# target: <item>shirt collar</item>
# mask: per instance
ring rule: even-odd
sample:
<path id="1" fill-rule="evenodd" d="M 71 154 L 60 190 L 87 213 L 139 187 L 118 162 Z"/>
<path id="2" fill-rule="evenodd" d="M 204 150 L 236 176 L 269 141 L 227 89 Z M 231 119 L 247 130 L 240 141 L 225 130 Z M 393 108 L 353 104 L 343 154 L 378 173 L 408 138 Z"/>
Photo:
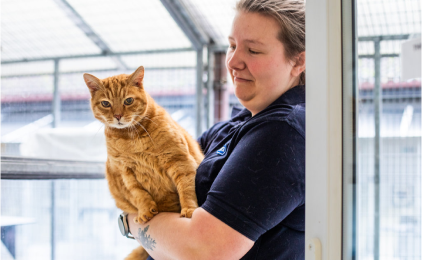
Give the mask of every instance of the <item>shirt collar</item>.
<path id="1" fill-rule="evenodd" d="M 301 103 L 305 103 L 305 85 L 298 85 L 290 89 L 283 94 L 266 108 L 262 111 L 260 113 L 266 110 L 275 105 L 280 105 L 284 104 L 289 105 L 296 105 Z M 245 108 L 241 109 L 236 107 L 233 107 L 231 115 L 233 121 L 236 118 L 241 118 L 245 119 L 251 117 L 251 112 Z"/>
<path id="2" fill-rule="evenodd" d="M 283 94 L 270 105 L 271 106 L 275 104 L 281 104 L 296 105 L 301 103 L 305 103 L 305 85 L 299 85 L 290 89 Z"/>

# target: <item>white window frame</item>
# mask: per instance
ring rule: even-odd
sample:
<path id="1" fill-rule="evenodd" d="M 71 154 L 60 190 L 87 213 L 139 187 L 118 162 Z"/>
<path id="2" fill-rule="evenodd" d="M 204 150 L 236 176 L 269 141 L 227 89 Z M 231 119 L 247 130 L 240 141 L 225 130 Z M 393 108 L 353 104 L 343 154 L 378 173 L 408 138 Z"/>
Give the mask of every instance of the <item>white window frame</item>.
<path id="1" fill-rule="evenodd" d="M 351 113 L 354 105 L 354 74 L 355 36 L 353 32 L 353 12 L 354 0 L 308 0 L 306 4 L 306 48 L 307 58 L 306 81 L 306 196 L 305 253 L 305 260 L 320 259 L 329 260 L 352 259 L 354 243 L 352 235 L 354 227 L 353 209 L 354 169 L 355 144 L 353 140 L 354 129 L 356 124 Z M 320 252 L 316 247 L 320 244 Z M 348 112 L 343 115 L 343 110 Z"/>

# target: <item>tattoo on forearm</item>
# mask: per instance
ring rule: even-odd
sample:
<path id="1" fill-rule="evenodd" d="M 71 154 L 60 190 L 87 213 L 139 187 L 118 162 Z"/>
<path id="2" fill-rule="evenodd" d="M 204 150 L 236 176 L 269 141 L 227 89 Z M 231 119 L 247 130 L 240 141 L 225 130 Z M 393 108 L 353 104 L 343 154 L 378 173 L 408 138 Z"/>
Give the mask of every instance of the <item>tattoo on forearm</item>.
<path id="1" fill-rule="evenodd" d="M 149 228 L 149 225 L 143 229 L 139 228 L 138 231 L 138 239 L 139 241 L 145 249 L 147 249 L 153 251 L 154 247 L 155 249 L 156 241 L 152 238 L 151 238 L 149 234 L 147 236 L 147 232 Z"/>

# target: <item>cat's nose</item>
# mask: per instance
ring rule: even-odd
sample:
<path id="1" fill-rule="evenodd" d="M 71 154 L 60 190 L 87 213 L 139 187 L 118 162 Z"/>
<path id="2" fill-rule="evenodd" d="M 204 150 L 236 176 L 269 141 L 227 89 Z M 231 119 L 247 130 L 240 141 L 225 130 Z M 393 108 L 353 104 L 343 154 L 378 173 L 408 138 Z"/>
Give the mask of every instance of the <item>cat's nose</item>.
<path id="1" fill-rule="evenodd" d="M 117 114 L 115 114 L 114 117 L 118 120 L 120 120 L 122 116 L 123 115 Z"/>

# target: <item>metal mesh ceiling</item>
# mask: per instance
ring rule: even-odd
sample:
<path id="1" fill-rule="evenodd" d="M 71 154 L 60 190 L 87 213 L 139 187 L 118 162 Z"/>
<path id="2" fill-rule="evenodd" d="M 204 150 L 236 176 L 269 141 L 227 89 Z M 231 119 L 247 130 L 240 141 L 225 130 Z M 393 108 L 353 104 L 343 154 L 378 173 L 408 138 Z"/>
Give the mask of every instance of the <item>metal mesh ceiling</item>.
<path id="1" fill-rule="evenodd" d="M 60 8 L 51 0 L 41 0 L 37 1 L 23 0 L 16 1 L 12 0 L 2 0 L 1 4 L 2 50 L 2 60 L 10 60 L 28 58 L 51 57 L 95 53 L 100 53 L 99 48 L 85 36 L 83 32 L 78 28 L 68 19 Z"/>
<path id="2" fill-rule="evenodd" d="M 191 47 L 190 42 L 168 13 L 159 0 L 44 0 L 33 1 L 29 0 L 2 0 L 1 16 L 2 36 L 2 61 L 90 54 L 100 54 L 103 50 L 88 36 L 80 22 L 71 15 L 63 6 L 63 2 L 67 3 L 113 52 L 122 52 L 158 49 L 169 49 Z M 421 33 L 421 5 L 419 0 L 358 0 L 358 36 L 366 36 Z M 213 39 L 216 44 L 227 45 L 227 39 L 234 14 L 234 7 L 236 0 L 216 0 L 212 1 L 194 0 L 181 0 L 194 21 Z M 385 53 L 400 51 L 396 43 L 384 46 Z M 116 67 L 112 61 L 101 60 L 99 68 L 104 68 L 106 63 L 108 68 Z M 360 46 L 360 48 L 368 49 L 366 53 L 371 53 L 372 46 Z"/>
<path id="3" fill-rule="evenodd" d="M 408 34 L 421 34 L 421 4 L 420 0 L 358 0 L 357 20 L 358 24 L 358 32 L 359 36 L 374 36 L 385 35 Z"/>
<path id="4" fill-rule="evenodd" d="M 37 1 L 25 0 L 2 0 L 1 20 L 2 30 L 2 61 L 37 58 L 91 54 L 99 54 L 102 50 L 88 37 L 77 19 L 73 19 L 68 10 L 61 8 L 60 0 L 41 0 Z M 143 50 L 179 48 L 190 47 L 190 43 L 183 33 L 170 16 L 159 0 L 138 1 L 126 0 L 112 1 L 90 0 L 68 0 L 69 5 L 78 13 L 86 23 L 104 42 L 113 52 L 122 52 Z"/>
<path id="5" fill-rule="evenodd" d="M 114 1 L 92 0 L 68 0 L 69 3 L 102 38 L 114 52 L 120 52 L 177 48 L 190 47 L 191 44 L 166 10 L 159 0 L 145 0 L 141 1 L 125 0 Z"/>

